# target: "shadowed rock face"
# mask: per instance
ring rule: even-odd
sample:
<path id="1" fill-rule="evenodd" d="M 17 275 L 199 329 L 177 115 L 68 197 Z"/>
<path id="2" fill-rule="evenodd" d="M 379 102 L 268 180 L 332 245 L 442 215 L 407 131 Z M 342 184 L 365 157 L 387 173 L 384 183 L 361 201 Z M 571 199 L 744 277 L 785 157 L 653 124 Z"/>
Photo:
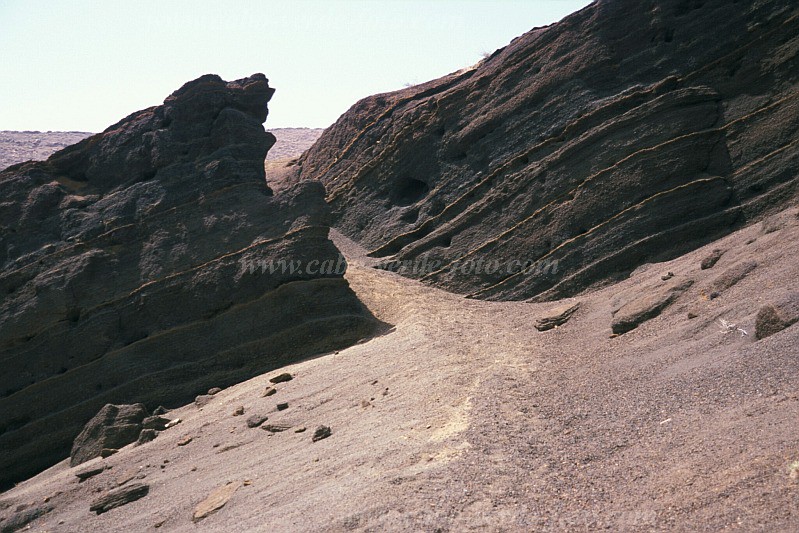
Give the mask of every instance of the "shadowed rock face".
<path id="1" fill-rule="evenodd" d="M 212 386 L 226 386 L 304 356 L 350 344 L 371 332 L 373 321 L 343 280 L 344 269 L 304 269 L 311 261 L 338 263 L 339 253 L 327 237 L 330 215 L 320 183 L 303 183 L 274 197 L 264 180 L 264 158 L 275 138 L 262 127 L 272 90 L 263 74 L 228 83 L 211 74 L 184 85 L 160 106 L 137 112 L 100 133 L 51 156 L 47 161 L 13 166 L 0 174 L 0 356 L 4 368 L 0 380 L 0 486 L 19 480 L 67 456 L 72 442 L 85 423 L 106 403 L 182 404 Z M 266 272 L 244 268 L 248 261 L 290 260 L 302 262 L 302 270 Z"/>
<path id="2" fill-rule="evenodd" d="M 320 180 L 325 184 L 337 227 L 372 250 L 372 255 L 406 262 L 428 257 L 427 269 L 409 274 L 444 288 L 487 299 L 546 299 L 574 295 L 594 285 L 621 278 L 641 264 L 672 258 L 731 231 L 734 226 L 781 208 L 795 199 L 799 162 L 796 140 L 799 127 L 797 5 L 789 0 L 770 0 L 756 3 L 721 0 L 598 1 L 555 25 L 532 30 L 472 68 L 415 87 L 363 99 L 342 116 L 297 163 L 295 180 Z M 519 274 L 519 264 L 557 262 L 557 270 L 534 268 L 535 275 Z M 499 261 L 500 268 L 485 268 L 489 261 Z"/>

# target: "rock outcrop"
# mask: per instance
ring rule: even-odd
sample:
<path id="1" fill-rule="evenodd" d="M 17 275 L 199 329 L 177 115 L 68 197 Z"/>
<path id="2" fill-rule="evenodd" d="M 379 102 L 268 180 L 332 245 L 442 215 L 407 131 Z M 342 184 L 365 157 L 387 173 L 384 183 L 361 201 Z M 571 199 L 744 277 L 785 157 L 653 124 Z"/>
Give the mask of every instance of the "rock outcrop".
<path id="1" fill-rule="evenodd" d="M 107 404 L 88 422 L 73 443 L 70 455 L 70 465 L 74 467 L 85 462 L 102 455 L 103 450 L 118 450 L 131 443 L 136 442 L 143 428 L 143 422 L 148 414 L 144 404 L 122 405 L 115 405 Z"/>
<path id="2" fill-rule="evenodd" d="M 104 131 L 52 155 L 47 161 L 23 163 L 0 172 L 0 356 L 4 366 L 0 381 L 0 488 L 20 480 L 68 456 L 72 440 L 103 405 L 140 402 L 149 405 L 180 405 L 213 386 L 226 386 L 305 356 L 348 345 L 368 335 L 374 322 L 342 277 L 346 266 L 328 236 L 330 212 L 320 183 L 303 183 L 274 196 L 264 180 L 264 157 L 275 139 L 262 127 L 273 90 L 262 74 L 229 83 L 211 74 L 184 85 L 159 106 L 136 112 Z"/>
<path id="3" fill-rule="evenodd" d="M 791 0 L 769 0 L 753 3 L 718 0 L 600 0 L 554 25 L 530 31 L 475 66 L 428 83 L 363 99 L 342 116 L 296 164 L 294 180 L 320 180 L 325 184 L 338 229 L 372 250 L 371 255 L 397 261 L 420 261 L 425 256 L 432 267 L 402 273 L 454 291 L 485 299 L 548 299 L 574 295 L 590 287 L 622 278 L 641 264 L 673 258 L 730 232 L 734 227 L 783 208 L 796 198 L 799 169 L 798 49 L 796 42 L 799 7 Z M 542 264 L 558 268 L 522 268 Z"/>

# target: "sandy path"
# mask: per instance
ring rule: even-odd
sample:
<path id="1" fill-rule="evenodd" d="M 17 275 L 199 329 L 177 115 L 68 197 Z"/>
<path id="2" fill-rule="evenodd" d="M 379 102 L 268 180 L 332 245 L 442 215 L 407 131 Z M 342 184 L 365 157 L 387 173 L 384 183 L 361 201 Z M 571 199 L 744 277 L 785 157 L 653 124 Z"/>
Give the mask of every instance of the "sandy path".
<path id="1" fill-rule="evenodd" d="M 114 467 L 80 485 L 64 462 L 0 496 L 0 508 L 40 504 L 47 497 L 54 510 L 31 524 L 34 531 L 145 531 L 158 524 L 165 531 L 384 531 L 675 530 L 795 531 L 799 525 L 799 484 L 789 478 L 786 465 L 799 458 L 799 398 L 795 386 L 799 367 L 799 326 L 762 341 L 721 332 L 716 320 L 723 316 L 751 331 L 758 307 L 793 284 L 798 274 L 799 220 L 794 212 L 783 214 L 778 231 L 767 232 L 758 224 L 672 262 L 643 269 L 624 282 L 581 297 L 582 307 L 565 326 L 542 334 L 532 327 L 535 318 L 552 305 L 468 300 L 374 268 L 357 247 L 336 235 L 336 242 L 351 262 L 347 277 L 364 304 L 392 329 L 357 346 L 286 367 L 296 379 L 279 385 L 275 396 L 260 397 L 273 372 L 222 391 L 202 410 L 191 404 L 168 414 L 184 421 L 145 446 L 128 447 L 105 461 Z M 620 337 L 610 338 L 610 310 L 615 299 L 656 291 L 667 270 L 695 284 L 659 317 Z M 152 488 L 148 497 L 98 516 L 88 512 L 89 502 L 131 468 Z M 196 524 L 190 520 L 194 509 L 214 488 L 233 480 L 247 481 L 221 510 Z M 755 256 L 759 267 L 717 299 L 707 299 L 709 285 L 727 269 Z M 293 428 L 277 434 L 245 427 L 247 415 L 267 413 L 270 423 L 287 423 Z M 715 246 L 728 250 L 713 270 L 699 271 L 699 262 Z M 332 437 L 312 444 L 310 435 L 320 423 L 332 427 Z M 231 416 L 237 405 L 246 408 L 245 417 Z M 187 446 L 176 446 L 185 435 L 194 437 Z M 288 402 L 289 409 L 276 412 L 277 402 Z M 700 316 L 689 321 L 688 310 Z"/>

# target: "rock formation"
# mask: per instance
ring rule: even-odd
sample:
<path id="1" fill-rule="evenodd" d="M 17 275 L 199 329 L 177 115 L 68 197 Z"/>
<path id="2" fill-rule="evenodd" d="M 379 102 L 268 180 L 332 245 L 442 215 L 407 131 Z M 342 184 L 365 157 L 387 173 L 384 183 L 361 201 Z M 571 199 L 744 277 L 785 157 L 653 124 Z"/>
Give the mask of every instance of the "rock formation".
<path id="1" fill-rule="evenodd" d="M 718 0 L 600 0 L 554 25 L 530 31 L 475 66 L 428 83 L 363 99 L 342 116 L 295 165 L 294 181 L 319 180 L 325 184 L 338 229 L 373 250 L 371 255 L 398 261 L 419 261 L 425 256 L 432 268 L 406 273 L 444 288 L 485 299 L 548 299 L 574 295 L 590 287 L 624 277 L 641 264 L 673 258 L 729 232 L 735 227 L 785 207 L 795 199 L 799 166 L 798 64 L 796 38 L 799 7 L 789 0 L 769 0 L 753 3 Z M 534 264 L 555 265 L 556 269 L 523 269 Z"/>
<path id="2" fill-rule="evenodd" d="M 374 322 L 343 280 L 344 266 L 334 245 L 327 238 L 330 215 L 320 183 L 301 183 L 274 197 L 264 180 L 264 158 L 274 139 L 262 127 L 273 90 L 262 74 L 228 83 L 210 74 L 184 85 L 158 106 L 134 113 L 106 130 L 52 155 L 47 161 L 23 163 L 0 172 L 0 356 L 4 364 L 0 385 L 0 486 L 4 487 L 67 457 L 72 441 L 87 421 L 106 403 L 183 404 L 213 386 L 226 386 L 304 356 L 347 345 L 369 334 Z"/>
<path id="3" fill-rule="evenodd" d="M 70 465 L 74 467 L 85 462 L 102 455 L 104 450 L 116 451 L 129 444 L 137 441 L 143 428 L 143 422 L 148 414 L 145 406 L 141 404 L 127 405 L 117 405 L 107 404 L 86 424 L 73 443 L 70 455 Z"/>

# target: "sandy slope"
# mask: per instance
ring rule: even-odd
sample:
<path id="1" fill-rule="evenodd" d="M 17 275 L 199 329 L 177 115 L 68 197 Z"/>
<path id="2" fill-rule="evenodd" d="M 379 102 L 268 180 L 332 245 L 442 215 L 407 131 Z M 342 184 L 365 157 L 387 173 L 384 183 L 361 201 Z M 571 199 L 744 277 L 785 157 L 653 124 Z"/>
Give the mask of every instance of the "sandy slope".
<path id="1" fill-rule="evenodd" d="M 398 530 L 448 531 L 611 530 L 741 530 L 786 531 L 799 529 L 799 484 L 788 476 L 788 464 L 799 458 L 798 325 L 760 342 L 753 338 L 754 315 L 765 301 L 793 286 L 798 273 L 799 219 L 795 208 L 676 260 L 636 271 L 628 280 L 581 297 L 582 307 L 566 326 L 541 334 L 532 322 L 553 304 L 499 303 L 468 300 L 371 267 L 355 246 L 337 235 L 338 244 L 352 261 L 347 277 L 360 298 L 376 316 L 394 328 L 360 345 L 287 367 L 296 379 L 279 385 L 277 395 L 260 397 L 271 373 L 222 391 L 203 409 L 190 405 L 168 413 L 184 421 L 145 446 L 130 446 L 104 461 L 114 467 L 81 484 L 64 462 L 0 496 L 0 512 L 7 513 L 20 505 L 41 505 L 46 497 L 54 510 L 31 524 L 34 531 L 146 531 L 157 525 L 165 531 L 375 531 Z M 620 337 L 610 337 L 611 306 L 620 294 L 646 294 L 662 286 L 661 275 L 669 271 L 696 283 L 659 317 Z M 147 497 L 99 516 L 89 512 L 89 502 L 132 468 L 152 487 Z M 195 506 L 217 487 L 234 480 L 247 481 L 221 510 L 195 524 L 191 519 Z M 711 282 L 742 260 L 757 259 L 756 270 L 715 299 L 708 299 Z M 269 414 L 269 423 L 291 423 L 291 430 L 275 434 L 245 427 L 246 417 L 258 413 Z M 701 271 L 698 263 L 714 247 L 728 250 L 713 269 Z M 312 444 L 311 433 L 320 423 L 332 427 L 332 437 Z M 751 334 L 722 333 L 718 318 L 734 322 Z M 245 406 L 245 416 L 231 416 L 236 406 Z M 289 409 L 275 412 L 277 402 L 289 402 Z M 188 445 L 176 446 L 185 435 L 194 437 Z"/>

